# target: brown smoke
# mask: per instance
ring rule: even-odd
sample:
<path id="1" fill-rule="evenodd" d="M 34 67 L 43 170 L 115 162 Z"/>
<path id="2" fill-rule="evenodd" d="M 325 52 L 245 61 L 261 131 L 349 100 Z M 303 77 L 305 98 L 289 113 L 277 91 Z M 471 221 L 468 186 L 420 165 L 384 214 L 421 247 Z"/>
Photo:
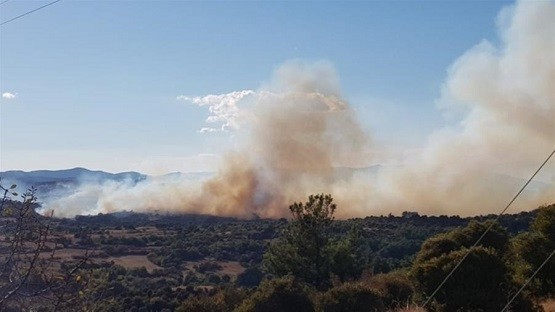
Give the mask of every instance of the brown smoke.
<path id="1" fill-rule="evenodd" d="M 336 167 L 357 163 L 372 150 L 368 137 L 361 129 L 352 111 L 341 96 L 337 77 L 331 65 L 323 63 L 288 62 L 277 70 L 272 81 L 256 92 L 240 93 L 246 96 L 254 96 L 254 102 L 241 121 L 248 121 L 237 135 L 245 134 L 240 147 L 228 154 L 217 175 L 199 185 L 178 179 L 148 180 L 135 186 L 113 183 L 97 186 L 85 185 L 77 193 L 49 204 L 60 215 L 127 210 L 143 211 L 155 209 L 178 212 L 192 212 L 244 217 L 254 214 L 264 217 L 288 216 L 287 206 L 313 193 L 328 192 L 333 194 L 339 205 L 339 217 L 346 217 L 393 213 L 409 210 L 428 214 L 465 215 L 498 213 L 555 146 L 555 3 L 551 1 L 522 1 L 500 13 L 501 46 L 497 47 L 485 40 L 457 59 L 450 69 L 438 103 L 444 111 L 458 122 L 432 133 L 424 147 L 410 153 L 399 163 L 384 163 L 376 174 L 357 173 L 338 176 Z M 555 201 L 555 161 L 551 161 L 516 203 L 512 211 L 533 209 L 539 205 Z M 370 158 L 361 162 L 372 163 Z"/>
<path id="2" fill-rule="evenodd" d="M 379 173 L 372 188 L 365 191 L 363 196 L 355 189 L 351 191 L 351 197 L 372 198 L 366 208 L 375 211 L 387 210 L 398 213 L 405 209 L 434 214 L 457 214 L 466 215 L 490 213 L 498 213 L 508 202 L 555 146 L 555 56 L 555 1 L 520 1 L 515 6 L 503 10 L 499 18 L 502 43 L 499 48 L 484 40 L 458 59 L 449 70 L 439 103 L 450 114 L 461 114 L 458 124 L 437 131 L 431 135 L 426 146 L 419 152 L 410 154 L 400 166 L 385 168 Z M 533 209 L 539 205 L 555 201 L 555 161 L 551 161 L 536 180 L 517 201 L 512 211 Z"/>
<path id="3" fill-rule="evenodd" d="M 293 201 L 302 199 L 311 193 L 329 190 L 333 180 L 334 167 L 347 152 L 352 153 L 361 150 L 367 142 L 367 137 L 359 127 L 348 105 L 342 101 L 338 92 L 336 76 L 332 67 L 326 63 L 310 64 L 297 61 L 284 64 L 276 73 L 274 79 L 266 89 L 260 92 L 252 111 L 252 120 L 246 145 L 238 154 L 234 154 L 227 158 L 222 169 L 216 177 L 204 183 L 197 205 L 211 207 L 219 214 L 245 216 L 255 214 L 265 217 L 279 217 L 287 214 L 286 206 Z"/>
<path id="4" fill-rule="evenodd" d="M 279 70 L 269 89 L 274 93 L 260 100 L 255 111 L 256 121 L 250 132 L 251 136 L 243 155 L 249 155 L 244 162 L 231 162 L 226 169 L 228 179 L 220 177 L 208 183 L 220 198 L 227 198 L 226 189 L 233 183 L 246 186 L 239 192 L 232 188 L 240 200 L 238 211 L 255 212 L 264 216 L 283 215 L 289 202 L 304 198 L 308 193 L 332 192 L 342 208 L 338 211 L 342 217 L 413 210 L 430 214 L 455 214 L 466 215 L 499 212 L 555 145 L 555 4 L 551 1 L 539 2 L 519 2 L 513 7 L 505 9 L 500 16 L 501 47 L 496 47 L 485 40 L 460 57 L 449 70 L 439 103 L 446 112 L 459 115 L 459 123 L 434 132 L 421 150 L 410 154 L 398 165 L 382 167 L 375 177 L 356 175 L 347 180 L 334 180 L 333 168 L 346 154 L 359 152 L 368 147 L 366 139 L 346 103 L 340 99 L 337 78 L 329 66 L 310 66 L 300 63 L 288 63 Z M 529 209 L 555 200 L 555 168 L 552 161 L 515 204 L 514 211 Z M 246 173 L 243 182 L 237 182 L 237 171 Z"/>

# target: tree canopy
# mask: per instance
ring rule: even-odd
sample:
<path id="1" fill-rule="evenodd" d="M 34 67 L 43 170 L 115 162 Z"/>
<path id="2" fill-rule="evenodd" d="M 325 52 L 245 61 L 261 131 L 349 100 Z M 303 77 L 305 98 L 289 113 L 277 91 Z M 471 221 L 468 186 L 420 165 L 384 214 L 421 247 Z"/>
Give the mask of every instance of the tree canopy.
<path id="1" fill-rule="evenodd" d="M 311 195 L 306 203 L 295 203 L 289 207 L 293 217 L 280 238 L 271 245 L 264 258 L 264 264 L 268 272 L 280 276 L 291 274 L 319 288 L 327 288 L 330 284 L 330 278 L 334 275 L 342 279 L 353 277 L 360 274 L 365 263 L 363 255 L 357 250 L 357 241 L 360 237 L 360 232 L 353 229 L 347 237 L 338 238 L 332 236 L 330 227 L 334 218 L 334 213 L 337 207 L 333 202 L 331 195 L 317 194 L 319 195 Z"/>

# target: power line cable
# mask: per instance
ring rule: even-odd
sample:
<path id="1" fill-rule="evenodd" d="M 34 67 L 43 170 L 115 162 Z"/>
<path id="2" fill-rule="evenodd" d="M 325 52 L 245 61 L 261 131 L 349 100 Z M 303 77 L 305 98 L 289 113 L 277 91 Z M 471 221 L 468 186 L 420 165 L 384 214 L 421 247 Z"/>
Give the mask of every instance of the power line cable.
<path id="1" fill-rule="evenodd" d="M 9 1 L 11 0 L 5 0 L 1 2 L 0 5 L 0 6 Z"/>
<path id="2" fill-rule="evenodd" d="M 16 20 L 30 14 L 47 7 L 60 1 L 62 0 L 56 0 L 37 8 L 27 12 L 8 20 L 1 23 L 0 26 L 2 26 L 6 24 Z M 2 4 L 4 3 L 9 0 L 7 0 L 2 3 Z"/>
<path id="3" fill-rule="evenodd" d="M 549 256 L 547 258 L 536 270 L 524 284 L 510 300 L 501 311 L 502 312 L 506 311 L 507 309 L 514 300 L 520 293 L 528 284 L 542 268 L 544 265 L 548 263 L 548 262 L 555 253 L 555 250 L 553 250 Z"/>
<path id="4" fill-rule="evenodd" d="M 463 257 L 448 274 L 434 291 L 428 298 L 423 305 L 424 308 L 433 298 L 436 294 L 453 274 L 464 261 L 472 251 L 472 248 L 477 246 L 485 236 L 492 228 L 495 224 L 500 218 L 508 209 L 524 190 L 529 184 L 551 158 L 555 153 L 555 148 L 545 160 L 527 181 L 512 199 L 498 215 L 494 221 L 489 225 L 483 233 L 478 239 L 468 250 Z"/>

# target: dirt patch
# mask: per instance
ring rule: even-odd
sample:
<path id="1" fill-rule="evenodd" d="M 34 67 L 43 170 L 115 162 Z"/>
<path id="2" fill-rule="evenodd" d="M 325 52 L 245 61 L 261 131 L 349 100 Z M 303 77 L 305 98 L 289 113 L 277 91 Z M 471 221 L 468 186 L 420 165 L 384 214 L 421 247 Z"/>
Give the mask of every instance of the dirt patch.
<path id="1" fill-rule="evenodd" d="M 233 261 L 217 261 L 215 262 L 221 266 L 221 267 L 217 272 L 218 275 L 223 275 L 227 274 L 231 277 L 235 276 L 235 277 L 245 271 L 245 268 L 241 266 L 239 262 Z M 184 274 L 186 274 L 187 270 L 191 271 L 196 272 L 195 268 L 194 267 L 200 264 L 203 261 L 199 261 L 197 262 L 187 262 L 185 266 L 185 269 Z"/>
<path id="2" fill-rule="evenodd" d="M 550 299 L 548 300 L 543 302 L 542 305 L 543 308 L 545 312 L 555 312 L 555 299 Z"/>
<path id="3" fill-rule="evenodd" d="M 236 276 L 240 274 L 245 271 L 245 267 L 241 266 L 239 262 L 231 261 L 229 262 L 218 262 L 218 264 L 220 264 L 222 268 L 220 271 L 221 274 L 227 274 L 230 276 Z"/>
<path id="4" fill-rule="evenodd" d="M 134 229 L 111 229 L 106 231 L 109 232 L 103 235 L 109 235 L 120 238 L 123 237 L 141 237 L 151 235 L 165 236 L 170 235 L 174 235 L 176 232 L 172 230 L 161 230 L 151 226 L 147 227 L 141 227 Z"/>
<path id="5" fill-rule="evenodd" d="M 63 248 L 65 249 L 59 249 L 55 250 L 54 255 L 54 259 L 58 259 L 62 261 L 68 261 L 73 260 L 77 258 L 83 257 L 87 254 L 87 250 L 85 249 Z M 50 250 L 50 252 L 42 252 L 40 257 L 47 258 L 51 257 L 52 253 Z M 89 250 L 88 251 L 89 254 L 93 253 L 93 251 Z"/>
<path id="6" fill-rule="evenodd" d="M 109 257 L 102 260 L 108 262 L 113 261 L 115 264 L 120 265 L 126 268 L 139 268 L 144 266 L 150 274 L 154 269 L 162 269 L 161 267 L 149 261 L 145 255 L 125 255 L 127 256 L 113 257 Z"/>

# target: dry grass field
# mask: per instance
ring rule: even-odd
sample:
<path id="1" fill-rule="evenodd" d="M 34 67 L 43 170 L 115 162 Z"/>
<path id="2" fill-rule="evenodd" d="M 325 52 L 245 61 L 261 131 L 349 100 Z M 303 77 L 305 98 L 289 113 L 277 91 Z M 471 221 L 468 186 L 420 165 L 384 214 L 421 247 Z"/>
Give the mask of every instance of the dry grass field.
<path id="1" fill-rule="evenodd" d="M 225 262 L 221 261 L 223 262 L 218 262 L 222 267 L 223 268 L 219 271 L 223 274 L 227 274 L 230 276 L 236 276 L 242 273 L 245 269 L 239 262 L 232 262 L 234 261 Z"/>
<path id="2" fill-rule="evenodd" d="M 69 234 L 61 233 L 55 233 L 49 240 L 46 245 L 50 248 L 55 250 L 45 252 L 41 252 L 40 257 L 44 259 L 53 258 L 53 268 L 59 268 L 61 262 L 68 262 L 80 259 L 87 255 L 90 262 L 100 264 L 113 263 L 128 268 L 136 268 L 145 267 L 150 274 L 156 269 L 163 269 L 149 260 L 146 255 L 136 254 L 113 256 L 115 255 L 107 256 L 105 252 L 99 249 L 75 248 L 76 238 Z M 108 235 L 119 238 L 128 237 L 135 237 L 139 238 L 149 235 L 169 235 L 168 231 L 164 231 L 160 230 L 155 227 L 146 226 L 131 230 L 117 230 L 111 229 L 107 231 Z M 246 269 L 237 261 L 216 261 L 222 267 L 216 272 L 220 275 L 228 274 L 231 278 L 235 278 Z M 65 248 L 59 244 L 54 243 L 55 238 L 62 238 L 70 242 L 73 246 Z M 191 261 L 184 266 L 191 271 L 195 271 L 194 267 L 200 264 L 202 261 Z M 159 247 L 138 247 L 149 252 Z M 101 234 L 92 234 L 91 238 L 98 241 Z M 29 244 L 28 249 L 33 250 L 34 244 Z"/>
<path id="3" fill-rule="evenodd" d="M 153 263 L 147 259 L 147 256 L 143 255 L 124 255 L 126 256 L 113 257 L 109 257 L 105 259 L 102 259 L 102 261 L 111 262 L 113 260 L 114 264 L 120 265 L 126 268 L 136 268 L 145 267 L 150 274 L 156 269 L 161 269 L 161 267 Z M 92 260 L 96 262 L 96 259 Z"/>
<path id="4" fill-rule="evenodd" d="M 555 312 L 555 299 L 550 299 L 548 300 L 543 302 L 542 305 L 544 312 Z"/>

